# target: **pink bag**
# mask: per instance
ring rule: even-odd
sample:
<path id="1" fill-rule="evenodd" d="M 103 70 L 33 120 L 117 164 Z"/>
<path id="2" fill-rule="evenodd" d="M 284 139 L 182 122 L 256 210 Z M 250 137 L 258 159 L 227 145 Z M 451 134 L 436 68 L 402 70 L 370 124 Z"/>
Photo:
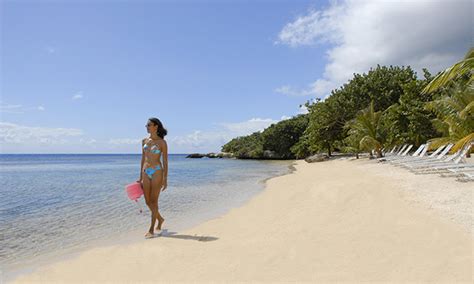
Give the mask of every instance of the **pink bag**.
<path id="1" fill-rule="evenodd" d="M 143 193 L 143 191 L 141 183 L 137 182 L 136 182 L 129 184 L 125 187 L 128 197 L 132 200 L 136 202 L 136 203 L 139 207 L 139 212 L 142 213 L 142 211 L 143 211 L 138 202 L 138 200 Z"/>

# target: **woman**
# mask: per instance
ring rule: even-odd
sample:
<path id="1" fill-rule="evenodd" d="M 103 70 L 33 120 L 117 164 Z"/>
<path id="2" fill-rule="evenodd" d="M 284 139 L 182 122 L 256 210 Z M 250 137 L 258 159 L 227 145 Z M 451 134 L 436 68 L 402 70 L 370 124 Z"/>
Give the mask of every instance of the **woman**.
<path id="1" fill-rule="evenodd" d="M 154 229 L 155 221 L 158 220 L 158 224 L 156 229 L 160 234 L 162 225 L 165 219 L 161 216 L 158 210 L 158 200 L 160 192 L 165 190 L 167 186 L 168 160 L 167 144 L 163 137 L 168 133 L 159 119 L 153 117 L 148 120 L 146 125 L 147 131 L 150 135 L 150 136 L 142 140 L 142 155 L 140 177 L 138 181 L 142 183 L 145 200 L 147 205 L 151 211 L 151 225 L 148 231 L 145 235 L 146 238 L 150 238 L 154 236 Z M 163 157 L 163 164 L 161 164 L 160 157 Z M 146 176 L 142 176 L 144 172 Z"/>

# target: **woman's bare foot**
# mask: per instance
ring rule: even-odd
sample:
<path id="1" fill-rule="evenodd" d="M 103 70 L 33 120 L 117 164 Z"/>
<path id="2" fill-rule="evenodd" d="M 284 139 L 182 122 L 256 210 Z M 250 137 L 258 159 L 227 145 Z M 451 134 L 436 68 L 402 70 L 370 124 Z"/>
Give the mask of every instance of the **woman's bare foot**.
<path id="1" fill-rule="evenodd" d="M 160 219 L 158 216 L 157 220 L 158 218 L 158 223 L 156 227 L 156 230 L 161 230 L 162 225 L 165 219 L 163 218 Z"/>
<path id="2" fill-rule="evenodd" d="M 154 233 L 149 231 L 149 233 L 148 231 L 145 235 L 145 238 L 153 238 L 154 237 Z"/>

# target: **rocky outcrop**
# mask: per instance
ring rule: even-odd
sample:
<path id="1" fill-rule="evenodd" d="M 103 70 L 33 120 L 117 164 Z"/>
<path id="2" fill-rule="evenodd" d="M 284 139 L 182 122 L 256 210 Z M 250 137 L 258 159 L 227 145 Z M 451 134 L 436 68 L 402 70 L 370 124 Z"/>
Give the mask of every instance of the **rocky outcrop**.
<path id="1" fill-rule="evenodd" d="M 233 153 L 224 152 L 221 152 L 220 154 L 219 152 L 219 156 L 222 158 L 234 158 L 234 157 Z"/>
<path id="2" fill-rule="evenodd" d="M 216 153 L 210 152 L 212 153 L 203 154 L 199 153 L 195 153 L 187 155 L 186 158 L 201 158 L 205 157 L 212 158 L 232 158 L 235 156 L 231 153 L 224 152 Z"/>
<path id="3" fill-rule="evenodd" d="M 205 156 L 204 154 L 194 153 L 192 154 L 190 154 L 185 157 L 187 158 L 201 158 Z"/>
<path id="4" fill-rule="evenodd" d="M 316 162 L 320 162 L 324 161 L 329 160 L 329 156 L 325 154 L 317 154 L 310 156 L 306 158 L 305 159 L 306 162 L 311 163 Z"/>

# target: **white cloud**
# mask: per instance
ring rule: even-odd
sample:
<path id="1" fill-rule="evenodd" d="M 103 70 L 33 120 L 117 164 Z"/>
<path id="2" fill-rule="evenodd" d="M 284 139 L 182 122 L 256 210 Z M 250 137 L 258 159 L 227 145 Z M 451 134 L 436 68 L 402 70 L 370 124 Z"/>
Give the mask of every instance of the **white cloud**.
<path id="1" fill-rule="evenodd" d="M 27 112 L 25 111 L 36 110 L 43 111 L 46 109 L 42 106 L 32 107 L 26 107 L 20 104 L 8 104 L 1 102 L 0 103 L 0 113 L 16 113 L 18 114 Z"/>
<path id="2" fill-rule="evenodd" d="M 310 88 L 305 90 L 298 90 L 288 85 L 284 85 L 284 86 L 279 87 L 274 90 L 277 93 L 279 93 L 290 96 L 306 96 L 313 95 L 315 94 L 314 90 Z"/>
<path id="3" fill-rule="evenodd" d="M 259 118 L 253 118 L 244 122 L 230 123 L 218 123 L 218 125 L 222 126 L 225 132 L 238 136 L 243 135 L 247 135 L 257 131 L 261 131 L 273 123 L 279 122 L 269 118 L 265 119 Z"/>
<path id="4" fill-rule="evenodd" d="M 126 138 L 116 138 L 114 139 L 109 139 L 108 143 L 110 144 L 117 145 L 141 145 L 141 143 L 142 139 Z"/>
<path id="5" fill-rule="evenodd" d="M 100 140 L 90 137 L 85 137 L 83 129 L 71 128 L 37 127 L 21 125 L 9 122 L 0 122 L 0 148 L 2 153 L 90 153 L 91 151 L 97 153 L 116 153 L 121 152 L 136 153 L 140 153 L 141 138 L 138 139 L 130 138 L 104 139 Z"/>
<path id="6" fill-rule="evenodd" d="M 195 130 L 191 133 L 186 135 L 176 136 L 170 138 L 170 145 L 174 145 L 171 147 L 176 147 L 178 152 L 201 152 L 220 151 L 222 145 L 234 138 L 240 136 L 248 135 L 254 132 L 262 131 L 273 123 L 279 122 L 277 120 L 266 118 L 253 118 L 246 121 L 230 123 L 216 123 L 217 128 L 213 130 Z"/>
<path id="7" fill-rule="evenodd" d="M 378 65 L 410 65 L 419 75 L 425 66 L 433 74 L 444 69 L 462 58 L 472 43 L 474 36 L 472 26 L 472 2 L 461 0 L 447 2 L 438 0 L 428 1 L 413 1 L 409 0 L 391 1 L 365 0 L 348 0 L 346 1 L 332 1 L 328 7 L 317 10 L 311 8 L 307 14 L 299 17 L 284 27 L 279 34 L 276 43 L 296 47 L 304 45 L 310 46 L 325 43 L 331 46 L 326 52 L 328 62 L 325 67 L 322 77 L 318 78 L 304 90 L 296 90 L 287 85 L 276 89 L 281 93 L 292 95 L 316 95 L 322 97 L 327 96 L 331 90 L 339 87 L 356 73 L 365 73 L 372 67 Z"/>
<path id="8" fill-rule="evenodd" d="M 22 105 L 4 104 L 2 103 L 0 106 L 0 112 L 5 113 L 23 113 L 22 109 Z"/>
<path id="9" fill-rule="evenodd" d="M 15 123 L 5 122 L 0 122 L 0 137 L 1 151 L 5 153 L 86 153 L 90 152 L 103 153 L 118 153 L 116 152 L 140 153 L 141 139 L 126 138 L 108 139 L 98 140 L 91 137 L 85 137 L 83 129 L 71 128 L 37 127 L 21 125 Z"/>
<path id="10" fill-rule="evenodd" d="M 77 93 L 73 95 L 72 99 L 75 100 L 81 99 L 83 98 L 82 91 L 81 91 L 77 92 Z"/>
<path id="11" fill-rule="evenodd" d="M 97 140 L 92 138 L 80 138 L 79 141 L 79 143 L 89 145 L 93 145 L 97 143 Z"/>
<path id="12" fill-rule="evenodd" d="M 299 108 L 298 114 L 305 114 L 309 113 L 309 112 L 306 106 L 305 105 L 301 105 Z"/>
<path id="13" fill-rule="evenodd" d="M 44 144 L 49 145 L 60 144 L 64 144 L 68 142 L 67 138 L 84 135 L 82 129 L 68 128 L 59 128 L 37 127 L 26 126 L 5 122 L 0 122 L 0 142 L 8 144 Z"/>

